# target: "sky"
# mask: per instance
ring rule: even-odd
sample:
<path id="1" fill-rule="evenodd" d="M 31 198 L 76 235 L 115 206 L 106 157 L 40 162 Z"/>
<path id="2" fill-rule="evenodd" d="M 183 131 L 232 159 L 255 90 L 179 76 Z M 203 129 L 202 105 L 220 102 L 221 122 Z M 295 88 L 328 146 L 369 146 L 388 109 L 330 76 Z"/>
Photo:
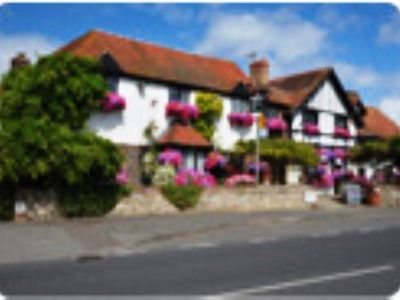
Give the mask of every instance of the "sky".
<path id="1" fill-rule="evenodd" d="M 271 3 L 235 4 L 222 3 L 200 4 L 144 4 L 136 3 L 108 4 L 104 3 L 76 4 L 24 4 L 6 4 L 0 6 L 0 74 L 6 72 L 11 57 L 18 51 L 24 51 L 33 59 L 41 55 L 47 54 L 93 28 L 185 51 L 232 60 L 248 73 L 249 53 L 256 53 L 257 58 L 266 58 L 270 64 L 270 77 L 275 77 L 317 68 L 330 66 L 334 67 L 344 87 L 358 91 L 364 102 L 369 105 L 377 106 L 400 124 L 400 14 L 397 8 L 390 4 L 335 4 L 331 3 L 317 4 L 275 4 Z"/>

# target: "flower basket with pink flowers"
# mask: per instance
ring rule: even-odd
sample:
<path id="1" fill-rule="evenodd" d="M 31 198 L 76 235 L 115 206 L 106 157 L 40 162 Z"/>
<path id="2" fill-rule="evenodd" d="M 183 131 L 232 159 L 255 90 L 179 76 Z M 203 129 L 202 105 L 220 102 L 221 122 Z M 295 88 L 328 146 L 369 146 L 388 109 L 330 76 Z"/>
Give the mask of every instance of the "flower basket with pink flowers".
<path id="1" fill-rule="evenodd" d="M 204 187 L 212 187 L 216 185 L 216 181 L 215 179 L 211 174 L 205 173 L 191 169 L 183 169 L 178 172 L 178 173 L 175 178 L 175 184 L 180 186 L 185 185 L 194 185 Z"/>
<path id="2" fill-rule="evenodd" d="M 187 122 L 197 119 L 199 116 L 199 111 L 197 107 L 189 104 L 172 101 L 167 104 L 166 109 L 166 116 L 172 118 L 176 118 L 182 121 Z"/>
<path id="3" fill-rule="evenodd" d="M 271 118 L 267 120 L 267 128 L 272 131 L 286 131 L 287 129 L 287 125 L 285 121 L 282 118 L 278 117 L 274 117 L 276 118 Z"/>
<path id="4" fill-rule="evenodd" d="M 233 112 L 228 115 L 228 119 L 232 127 L 233 126 L 244 127 L 248 128 L 252 126 L 253 125 L 255 120 L 254 119 L 253 115 L 250 113 L 237 112 Z"/>
<path id="5" fill-rule="evenodd" d="M 240 185 L 251 185 L 256 183 L 256 180 L 254 176 L 247 174 L 236 174 L 238 175 L 233 175 L 226 180 L 225 183 L 226 186 L 231 186 L 229 187 Z"/>
<path id="6" fill-rule="evenodd" d="M 338 128 L 335 128 L 334 132 L 334 136 L 339 138 L 343 138 L 348 139 L 346 138 L 351 138 L 351 135 L 348 129 L 340 127 L 336 127 Z"/>
<path id="7" fill-rule="evenodd" d="M 106 96 L 102 103 L 102 109 L 104 112 L 108 112 L 121 110 L 125 109 L 126 105 L 126 101 L 125 98 L 114 92 L 108 92 Z"/>
<path id="8" fill-rule="evenodd" d="M 313 123 L 306 123 L 303 128 L 304 133 L 308 135 L 316 135 L 320 134 L 320 131 L 318 125 Z"/>

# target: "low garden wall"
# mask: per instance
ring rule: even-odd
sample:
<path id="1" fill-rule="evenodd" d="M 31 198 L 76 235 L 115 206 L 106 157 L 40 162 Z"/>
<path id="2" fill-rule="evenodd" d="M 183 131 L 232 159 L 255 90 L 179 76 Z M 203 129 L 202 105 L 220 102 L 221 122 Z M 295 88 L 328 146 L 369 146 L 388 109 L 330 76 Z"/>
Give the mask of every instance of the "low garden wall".
<path id="1" fill-rule="evenodd" d="M 311 206 L 304 201 L 304 193 L 313 189 L 303 185 L 292 186 L 286 185 L 284 186 L 237 187 L 232 188 L 220 187 L 205 189 L 197 205 L 188 211 L 197 213 L 204 212 L 221 212 L 225 211 L 236 212 L 267 211 L 280 210 L 309 210 Z M 127 216 L 157 214 L 172 214 L 180 212 L 174 206 L 165 199 L 157 189 L 151 188 L 133 193 L 128 197 L 121 200 L 110 214 L 113 216 Z M 337 209 L 343 206 L 332 201 L 331 198 L 320 196 L 318 202 L 318 206 L 325 209 Z"/>
<path id="2" fill-rule="evenodd" d="M 378 187 L 381 197 L 381 206 L 384 207 L 400 207 L 400 186 L 388 185 L 382 185 Z"/>

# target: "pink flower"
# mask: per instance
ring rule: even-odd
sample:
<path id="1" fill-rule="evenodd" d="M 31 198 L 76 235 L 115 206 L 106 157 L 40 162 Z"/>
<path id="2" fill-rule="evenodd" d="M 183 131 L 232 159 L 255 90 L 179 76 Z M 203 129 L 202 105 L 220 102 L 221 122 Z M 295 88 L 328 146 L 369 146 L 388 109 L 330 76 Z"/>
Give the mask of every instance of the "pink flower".
<path id="1" fill-rule="evenodd" d="M 129 175 L 126 169 L 121 169 L 117 174 L 115 179 L 118 184 L 123 185 L 128 184 L 129 182 Z"/>
<path id="2" fill-rule="evenodd" d="M 336 129 L 335 127 L 334 135 L 335 137 L 346 138 L 350 138 L 351 136 L 350 132 L 345 128 L 337 127 Z"/>
<path id="3" fill-rule="evenodd" d="M 276 118 L 271 118 L 267 120 L 267 128 L 271 130 L 278 131 L 284 131 L 287 129 L 287 125 L 285 121 L 282 118 L 278 117 L 274 117 Z"/>
<path id="4" fill-rule="evenodd" d="M 306 123 L 303 128 L 304 132 L 309 135 L 318 135 L 320 132 L 318 125 L 313 123 Z"/>
<path id="5" fill-rule="evenodd" d="M 204 164 L 204 168 L 209 171 L 217 167 L 224 167 L 226 163 L 226 159 L 223 155 L 219 153 L 214 151 L 215 152 L 210 152 L 207 157 Z"/>
<path id="6" fill-rule="evenodd" d="M 125 109 L 126 105 L 126 99 L 114 92 L 109 92 L 104 100 L 102 104 L 102 107 L 103 111 L 108 112 L 116 110 L 121 110 Z"/>
<path id="7" fill-rule="evenodd" d="M 250 113 L 233 112 L 228 115 L 228 119 L 231 125 L 234 126 L 250 127 L 252 126 L 254 122 L 254 118 L 252 114 Z"/>
<path id="8" fill-rule="evenodd" d="M 159 154 L 159 158 L 158 159 L 160 164 L 168 164 L 178 167 L 181 165 L 182 161 L 182 156 L 180 152 L 176 150 L 171 149 L 167 149 L 165 150 Z"/>
<path id="9" fill-rule="evenodd" d="M 199 117 L 199 111 L 197 107 L 193 105 L 178 102 L 172 101 L 167 104 L 166 109 L 166 116 L 169 117 L 174 117 L 182 120 L 186 122 L 196 119 Z"/>
<path id="10" fill-rule="evenodd" d="M 199 186 L 207 187 L 211 187 L 216 185 L 216 181 L 214 177 L 208 173 L 204 173 L 190 169 L 183 169 L 178 172 L 178 173 L 175 178 L 175 184 L 178 185 L 186 185 L 191 184 Z"/>

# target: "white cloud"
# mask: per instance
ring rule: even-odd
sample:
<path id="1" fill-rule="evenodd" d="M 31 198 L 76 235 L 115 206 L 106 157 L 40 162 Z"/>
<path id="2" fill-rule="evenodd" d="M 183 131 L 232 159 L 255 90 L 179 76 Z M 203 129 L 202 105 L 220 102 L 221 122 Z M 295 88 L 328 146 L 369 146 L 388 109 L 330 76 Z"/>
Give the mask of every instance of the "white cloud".
<path id="1" fill-rule="evenodd" d="M 254 51 L 261 56 L 275 57 L 276 60 L 284 63 L 291 62 L 314 55 L 321 51 L 326 40 L 326 31 L 307 21 L 287 10 L 281 10 L 270 13 L 258 13 L 251 14 L 247 13 L 237 14 L 216 14 L 210 22 L 207 30 L 204 39 L 199 42 L 195 48 L 196 51 L 203 54 L 209 54 L 236 59 L 242 59 L 247 54 Z"/>
<path id="2" fill-rule="evenodd" d="M 339 31 L 343 31 L 349 29 L 353 31 L 359 28 L 366 23 L 364 19 L 359 15 L 354 13 L 349 13 L 347 10 L 345 14 L 344 12 L 338 10 L 331 4 L 325 4 L 321 5 L 321 7 L 318 11 L 316 15 L 318 22 L 325 26 L 329 26 L 329 28 Z"/>
<path id="3" fill-rule="evenodd" d="M 392 119 L 397 122 L 400 126 L 400 97 L 396 98 L 394 97 L 390 97 L 388 98 L 384 98 L 384 99 L 380 101 L 379 108 Z"/>
<path id="4" fill-rule="evenodd" d="M 381 42 L 389 43 L 398 44 L 400 45 L 400 15 L 397 11 L 397 13 L 393 14 L 389 21 L 381 25 L 379 29 L 379 35 L 378 37 Z"/>
<path id="5" fill-rule="evenodd" d="M 0 32 L 0 43 L 1 47 L 0 56 L 0 75 L 4 73 L 9 69 L 10 63 L 11 58 L 15 56 L 19 52 L 25 52 L 30 59 L 34 60 L 40 55 L 48 54 L 57 48 L 58 43 L 47 38 L 41 35 L 35 34 L 6 35 Z"/>
<path id="6" fill-rule="evenodd" d="M 379 74 L 373 70 L 366 67 L 358 66 L 344 62 L 338 62 L 334 64 L 334 67 L 342 81 L 346 82 L 350 82 L 359 88 L 373 87 L 382 84 L 383 80 L 383 75 Z"/>

